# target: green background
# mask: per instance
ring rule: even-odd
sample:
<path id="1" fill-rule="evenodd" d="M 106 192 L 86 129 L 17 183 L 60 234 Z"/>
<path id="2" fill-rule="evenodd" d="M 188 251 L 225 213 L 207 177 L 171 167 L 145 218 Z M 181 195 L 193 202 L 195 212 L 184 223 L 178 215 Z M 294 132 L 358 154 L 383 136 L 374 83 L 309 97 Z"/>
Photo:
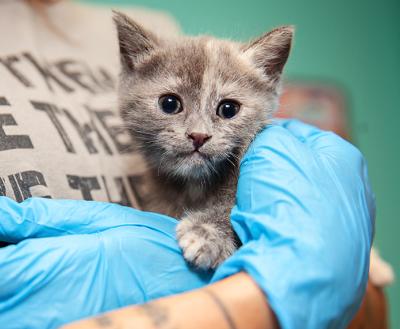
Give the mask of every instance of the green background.
<path id="1" fill-rule="evenodd" d="M 367 0 L 338 0 L 334 1 L 312 0 L 249 0 L 245 1 L 223 0 L 203 0 L 199 1 L 177 0 L 121 0 L 117 1 L 103 0 L 87 0 L 91 2 L 118 5 L 136 5 L 165 10 L 171 13 L 178 21 L 186 33 L 193 34 L 205 33 L 242 40 L 256 36 L 273 27 L 284 24 L 294 24 L 296 28 L 295 45 L 286 70 L 286 76 L 290 78 L 303 78 L 310 80 L 332 81 L 343 87 L 347 93 L 350 110 L 353 141 L 362 151 L 368 160 L 370 175 L 377 200 L 377 215 L 375 244 L 385 258 L 394 266 L 397 276 L 400 276 L 399 240 L 400 236 L 400 173 L 400 151 L 398 129 L 400 122 L 400 0 L 371 1 Z M 387 290 L 390 299 L 391 319 L 392 328 L 400 329 L 400 285 L 398 281 Z"/>

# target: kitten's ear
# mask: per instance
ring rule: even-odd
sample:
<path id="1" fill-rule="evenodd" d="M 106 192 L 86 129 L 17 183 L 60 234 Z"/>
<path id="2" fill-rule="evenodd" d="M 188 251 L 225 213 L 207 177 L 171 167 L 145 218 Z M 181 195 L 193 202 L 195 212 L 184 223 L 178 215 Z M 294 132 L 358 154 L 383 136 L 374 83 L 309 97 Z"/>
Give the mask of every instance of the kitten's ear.
<path id="1" fill-rule="evenodd" d="M 250 43 L 244 46 L 243 51 L 250 56 L 256 65 L 264 70 L 265 74 L 272 79 L 279 79 L 281 73 L 289 55 L 294 31 L 294 26 L 283 26 L 270 31 L 259 38 L 250 42 Z"/>
<path id="2" fill-rule="evenodd" d="M 135 64 L 140 57 L 147 54 L 157 47 L 159 41 L 155 35 L 145 29 L 121 12 L 113 11 L 113 18 L 117 28 L 120 52 L 121 63 L 124 70 L 133 70 Z"/>

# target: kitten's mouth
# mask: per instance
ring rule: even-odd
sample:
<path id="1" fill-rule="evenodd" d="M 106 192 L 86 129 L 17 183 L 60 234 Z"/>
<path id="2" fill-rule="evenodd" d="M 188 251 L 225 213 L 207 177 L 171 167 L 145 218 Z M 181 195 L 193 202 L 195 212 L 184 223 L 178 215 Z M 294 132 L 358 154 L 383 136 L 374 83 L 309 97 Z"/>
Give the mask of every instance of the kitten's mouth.
<path id="1" fill-rule="evenodd" d="M 197 160 L 206 160 L 210 158 L 210 156 L 198 149 L 194 149 L 194 150 L 187 152 L 183 153 L 182 156 L 188 159 Z"/>
<path id="2" fill-rule="evenodd" d="M 200 151 L 199 149 L 197 149 L 193 150 L 190 154 L 192 156 L 200 157 L 204 158 L 208 158 L 208 157 L 205 153 Z"/>

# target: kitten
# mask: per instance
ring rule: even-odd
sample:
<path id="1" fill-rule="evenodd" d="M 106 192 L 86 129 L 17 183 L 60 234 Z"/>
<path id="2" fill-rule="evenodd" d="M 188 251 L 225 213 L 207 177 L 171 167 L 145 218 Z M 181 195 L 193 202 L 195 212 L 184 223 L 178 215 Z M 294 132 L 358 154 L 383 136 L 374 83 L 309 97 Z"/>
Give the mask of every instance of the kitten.
<path id="1" fill-rule="evenodd" d="M 293 32 L 293 27 L 280 27 L 245 45 L 206 36 L 163 39 L 146 30 L 121 13 L 114 13 L 118 33 L 122 68 L 120 76 L 119 95 L 120 110 L 123 119 L 140 149 L 149 168 L 146 178 L 152 196 L 143 209 L 167 214 L 181 220 L 177 227 L 177 238 L 186 260 L 200 268 L 214 268 L 231 255 L 240 244 L 230 224 L 230 211 L 234 204 L 240 159 L 257 133 L 268 123 L 277 107 L 281 73 L 289 54 Z"/>

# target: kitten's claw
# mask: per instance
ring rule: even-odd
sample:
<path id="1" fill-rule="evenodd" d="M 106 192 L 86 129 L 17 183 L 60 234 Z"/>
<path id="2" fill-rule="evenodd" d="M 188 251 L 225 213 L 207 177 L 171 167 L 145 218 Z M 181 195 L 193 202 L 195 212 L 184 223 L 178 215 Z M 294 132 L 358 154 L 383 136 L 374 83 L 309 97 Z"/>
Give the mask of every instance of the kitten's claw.
<path id="1" fill-rule="evenodd" d="M 182 220 L 177 227 L 177 236 L 179 245 L 183 251 L 184 258 L 197 267 L 203 269 L 215 268 L 233 253 L 236 248 L 235 243 L 232 239 L 226 239 L 221 233 L 216 226 L 210 223 L 198 223 L 187 220 Z"/>

